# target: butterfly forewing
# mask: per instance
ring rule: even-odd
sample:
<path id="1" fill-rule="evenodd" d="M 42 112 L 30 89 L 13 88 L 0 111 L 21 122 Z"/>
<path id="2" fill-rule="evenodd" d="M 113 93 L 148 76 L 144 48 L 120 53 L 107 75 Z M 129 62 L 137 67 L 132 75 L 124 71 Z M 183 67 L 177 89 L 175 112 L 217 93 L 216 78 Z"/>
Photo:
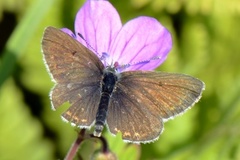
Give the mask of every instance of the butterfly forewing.
<path id="1" fill-rule="evenodd" d="M 89 127 L 94 120 L 97 110 L 101 92 L 100 87 L 102 76 L 102 72 L 104 67 L 102 63 L 96 55 L 88 49 L 73 38 L 67 34 L 58 29 L 51 27 L 49 27 L 45 30 L 42 42 L 42 49 L 44 54 L 44 58 L 47 66 L 51 75 L 56 83 L 55 87 L 52 90 L 50 95 L 53 106 L 55 109 L 61 105 L 65 102 L 69 102 L 71 106 L 69 108 L 63 115 L 65 119 L 81 127 Z"/>
<path id="2" fill-rule="evenodd" d="M 110 103 L 107 121 L 110 131 L 114 134 L 121 131 L 124 139 L 130 141 L 148 142 L 157 138 L 161 132 L 163 127 L 162 125 L 162 121 L 170 118 L 181 113 L 198 101 L 204 88 L 204 83 L 197 79 L 187 75 L 171 73 L 155 72 L 136 71 L 132 72 L 123 72 L 115 87 Z M 119 119 L 116 123 L 115 119 Z"/>
<path id="3" fill-rule="evenodd" d="M 103 65 L 97 56 L 79 42 L 67 34 L 60 30 L 52 27 L 49 27 L 45 30 L 42 42 L 42 47 L 46 63 L 55 81 L 59 83 L 63 82 L 70 83 L 76 82 L 83 81 L 92 77 L 99 79 L 101 78 L 102 71 L 104 67 Z"/>

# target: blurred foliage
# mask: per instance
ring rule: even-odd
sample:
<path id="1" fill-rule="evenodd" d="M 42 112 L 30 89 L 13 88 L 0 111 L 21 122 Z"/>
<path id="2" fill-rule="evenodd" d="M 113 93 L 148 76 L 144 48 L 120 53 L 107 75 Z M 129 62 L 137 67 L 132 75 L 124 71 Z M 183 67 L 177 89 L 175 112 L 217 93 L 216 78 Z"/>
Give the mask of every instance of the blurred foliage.
<path id="1" fill-rule="evenodd" d="M 190 110 L 183 115 L 165 123 L 165 130 L 156 143 L 144 144 L 140 146 L 123 143 L 120 136 L 114 137 L 105 131 L 104 135 L 108 141 L 111 150 L 121 159 L 167 159 L 171 160 L 202 159 L 240 159 L 240 69 L 239 65 L 240 55 L 240 1 L 236 0 L 193 0 L 189 1 L 167 0 L 130 0 L 120 1 L 112 0 L 111 2 L 118 11 L 124 23 L 137 16 L 144 15 L 155 17 L 171 31 L 174 41 L 173 49 L 164 64 L 158 68 L 163 71 L 185 73 L 197 77 L 205 82 L 206 86 L 202 99 Z M 79 0 L 66 1 L 62 0 L 0 0 L 0 129 L 0 160 L 27 159 L 35 160 L 50 159 L 63 159 L 77 135 L 75 129 L 61 120 L 60 115 L 62 111 L 52 111 L 50 105 L 48 94 L 53 85 L 46 71 L 42 58 L 40 43 L 44 28 L 48 26 L 54 26 L 59 28 L 66 27 L 73 29 L 75 15 L 84 2 Z M 88 154 L 98 149 L 101 145 L 96 141 L 88 140 L 81 145 L 80 153 L 85 159 L 89 158 Z"/>

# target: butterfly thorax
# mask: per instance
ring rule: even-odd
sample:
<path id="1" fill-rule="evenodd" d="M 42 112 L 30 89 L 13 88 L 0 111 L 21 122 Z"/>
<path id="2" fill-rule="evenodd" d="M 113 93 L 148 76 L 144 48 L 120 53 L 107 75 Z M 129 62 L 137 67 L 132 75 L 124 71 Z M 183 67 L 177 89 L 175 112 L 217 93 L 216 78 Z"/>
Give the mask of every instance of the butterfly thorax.
<path id="1" fill-rule="evenodd" d="M 96 136 L 100 137 L 106 120 L 107 114 L 110 98 L 115 86 L 116 82 L 118 79 L 117 73 L 115 69 L 116 68 L 108 67 L 104 70 L 101 86 L 101 96 L 99 105 L 98 110 L 96 116 L 95 125 L 94 136 Z"/>

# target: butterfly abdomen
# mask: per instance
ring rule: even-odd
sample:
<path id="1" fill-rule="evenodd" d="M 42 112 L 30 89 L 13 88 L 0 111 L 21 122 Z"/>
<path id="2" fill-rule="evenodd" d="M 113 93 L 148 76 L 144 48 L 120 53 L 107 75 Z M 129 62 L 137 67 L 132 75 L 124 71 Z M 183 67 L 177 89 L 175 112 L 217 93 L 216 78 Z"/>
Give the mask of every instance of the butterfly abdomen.
<path id="1" fill-rule="evenodd" d="M 117 78 L 116 73 L 111 70 L 106 69 L 106 70 L 103 75 L 102 86 L 101 84 L 102 89 L 101 93 L 101 97 L 98 109 L 96 116 L 95 126 L 94 135 L 95 136 L 100 137 L 107 117 L 107 113 L 110 99 L 112 93 L 117 80 Z"/>

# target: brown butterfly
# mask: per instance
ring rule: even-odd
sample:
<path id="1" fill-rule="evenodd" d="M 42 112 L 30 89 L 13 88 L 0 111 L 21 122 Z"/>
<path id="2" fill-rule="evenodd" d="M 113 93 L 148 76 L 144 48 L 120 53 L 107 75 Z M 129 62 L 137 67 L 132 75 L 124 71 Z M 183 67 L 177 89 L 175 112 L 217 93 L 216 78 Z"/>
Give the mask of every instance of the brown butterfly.
<path id="1" fill-rule="evenodd" d="M 124 141 L 135 143 L 142 143 L 151 142 L 157 139 L 163 130 L 163 122 L 183 112 L 191 107 L 199 100 L 204 89 L 204 83 L 196 78 L 183 74 L 169 73 L 150 71 L 135 71 L 117 72 L 115 67 L 110 66 L 105 67 L 101 61 L 94 53 L 72 37 L 60 30 L 52 27 L 47 27 L 44 33 L 42 41 L 42 48 L 45 62 L 51 76 L 56 84 L 50 94 L 52 105 L 55 110 L 64 103 L 69 101 L 70 107 L 61 115 L 64 119 L 81 128 L 90 128 L 95 125 L 94 136 L 100 136 L 105 125 L 114 136 L 120 131 Z"/>

